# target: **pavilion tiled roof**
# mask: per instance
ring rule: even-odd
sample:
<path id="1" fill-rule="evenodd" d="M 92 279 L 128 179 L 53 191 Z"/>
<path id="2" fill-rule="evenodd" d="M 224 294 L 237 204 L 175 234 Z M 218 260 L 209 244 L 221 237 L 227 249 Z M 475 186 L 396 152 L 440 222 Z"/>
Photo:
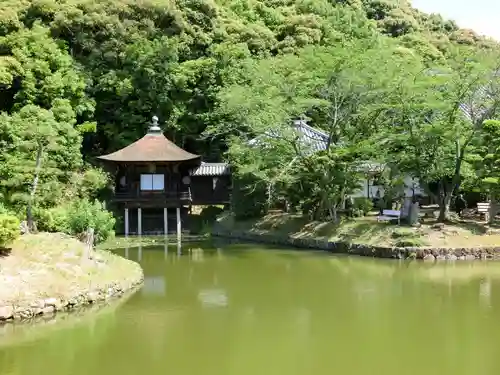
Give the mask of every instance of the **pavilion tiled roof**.
<path id="1" fill-rule="evenodd" d="M 306 120 L 295 120 L 294 125 L 296 130 L 300 135 L 300 139 L 301 143 L 306 149 L 308 154 L 312 153 L 326 150 L 328 146 L 328 142 L 329 138 L 328 134 L 321 130 L 314 128 L 307 124 Z"/>
<path id="2" fill-rule="evenodd" d="M 191 176 L 223 176 L 231 174 L 230 166 L 226 163 L 210 163 L 202 162 L 201 165 L 191 170 L 190 173 Z"/>
<path id="3" fill-rule="evenodd" d="M 478 121 L 481 122 L 488 118 L 492 114 L 489 111 L 490 107 L 484 104 L 490 102 L 495 96 L 497 94 L 491 91 L 488 86 L 482 86 L 472 94 L 468 101 L 460 104 L 459 107 L 463 114 L 469 121 L 476 122 Z"/>
<path id="4" fill-rule="evenodd" d="M 327 133 L 323 131 L 308 125 L 305 120 L 300 119 L 294 121 L 293 126 L 298 136 L 297 142 L 303 156 L 308 156 L 321 151 L 325 151 L 328 147 L 329 137 Z M 359 168 L 365 172 L 379 172 L 383 169 L 385 165 L 380 163 L 367 161 L 362 163 Z M 249 141 L 249 145 L 256 146 L 264 143 L 262 138 L 255 138 Z M 279 134 L 275 134 L 272 130 L 267 132 L 263 135 L 270 138 L 279 137 Z"/>
<path id="5" fill-rule="evenodd" d="M 307 155 L 325 150 L 327 148 L 329 137 L 324 131 L 312 127 L 304 120 L 297 120 L 292 124 L 297 136 L 297 144 L 303 153 Z M 257 145 L 261 143 L 266 144 L 266 138 L 281 138 L 279 131 L 269 130 L 262 135 L 249 141 L 249 145 Z"/>
<path id="6" fill-rule="evenodd" d="M 137 141 L 115 152 L 99 157 L 101 160 L 117 162 L 180 162 L 196 160 L 200 158 L 200 156 L 188 152 L 179 147 L 164 136 L 157 123 L 158 119 L 154 116 L 152 125 L 146 135 Z"/>

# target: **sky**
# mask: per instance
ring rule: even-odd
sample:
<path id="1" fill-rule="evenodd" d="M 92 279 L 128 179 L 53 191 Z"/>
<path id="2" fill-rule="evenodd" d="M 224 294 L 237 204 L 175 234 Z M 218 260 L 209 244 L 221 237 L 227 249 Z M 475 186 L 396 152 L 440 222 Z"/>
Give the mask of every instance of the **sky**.
<path id="1" fill-rule="evenodd" d="M 494 38 L 500 41 L 500 0 L 410 0 L 414 7 L 428 13 L 440 13 L 444 18 L 455 20 L 460 27 L 469 28 L 480 34 L 486 35 Z"/>

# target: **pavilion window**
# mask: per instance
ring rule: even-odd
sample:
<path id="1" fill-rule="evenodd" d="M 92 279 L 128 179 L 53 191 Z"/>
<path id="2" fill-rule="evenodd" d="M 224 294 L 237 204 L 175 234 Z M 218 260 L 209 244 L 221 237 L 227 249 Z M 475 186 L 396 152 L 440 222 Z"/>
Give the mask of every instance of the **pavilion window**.
<path id="1" fill-rule="evenodd" d="M 164 185 L 165 177 L 164 179 L 164 174 L 141 174 L 140 179 L 140 187 L 141 191 L 163 191 L 165 187 Z"/>

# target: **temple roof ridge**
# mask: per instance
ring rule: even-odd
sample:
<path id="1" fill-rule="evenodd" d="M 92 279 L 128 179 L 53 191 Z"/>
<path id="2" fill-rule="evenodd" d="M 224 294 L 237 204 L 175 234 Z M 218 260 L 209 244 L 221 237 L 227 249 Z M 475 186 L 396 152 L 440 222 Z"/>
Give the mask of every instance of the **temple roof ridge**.
<path id="1" fill-rule="evenodd" d="M 201 158 L 200 156 L 186 151 L 164 136 L 162 129 L 158 126 L 158 117 L 154 116 L 151 124 L 146 135 L 129 145 L 112 153 L 97 157 L 101 160 L 115 162 L 180 162 L 193 161 Z"/>

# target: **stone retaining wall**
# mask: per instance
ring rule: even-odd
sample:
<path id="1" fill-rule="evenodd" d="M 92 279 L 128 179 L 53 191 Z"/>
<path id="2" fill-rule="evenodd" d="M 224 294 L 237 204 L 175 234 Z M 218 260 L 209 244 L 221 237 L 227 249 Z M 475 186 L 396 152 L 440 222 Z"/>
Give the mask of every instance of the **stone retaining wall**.
<path id="1" fill-rule="evenodd" d="M 353 243 L 328 241 L 323 239 L 284 237 L 265 232 L 241 231 L 229 231 L 218 228 L 214 228 L 212 232 L 213 236 L 252 242 L 288 246 L 305 249 L 310 249 L 323 250 L 335 253 L 356 255 L 390 259 L 401 259 L 414 258 L 428 261 L 443 260 L 465 260 L 488 259 L 496 259 L 500 258 L 500 246 L 496 247 L 460 248 L 442 248 L 420 247 L 399 247 L 373 246 Z"/>
<path id="2" fill-rule="evenodd" d="M 35 301 L 28 306 L 21 306 L 17 307 L 11 306 L 6 306 L 0 307 L 0 321 L 28 321 L 38 316 L 47 316 L 52 317 L 55 313 L 64 311 L 65 312 L 79 309 L 87 305 L 103 303 L 108 303 L 112 299 L 122 296 L 126 292 L 130 291 L 142 283 L 142 279 L 131 284 L 128 288 L 124 288 L 120 283 L 114 283 L 109 285 L 105 288 L 80 293 L 63 299 L 57 298 L 48 298 L 44 300 Z"/>
<path id="3" fill-rule="evenodd" d="M 122 261 L 130 263 L 127 266 L 128 273 L 120 280 L 113 280 L 106 284 L 89 289 L 88 285 L 81 285 L 73 294 L 58 298 L 53 297 L 49 298 L 36 300 L 17 306 L 5 305 L 0 307 L 0 323 L 19 321 L 28 321 L 40 316 L 49 317 L 59 312 L 66 312 L 80 309 L 88 305 L 108 304 L 112 300 L 130 292 L 137 288 L 143 283 L 144 277 L 142 269 L 137 263 L 124 259 Z"/>

